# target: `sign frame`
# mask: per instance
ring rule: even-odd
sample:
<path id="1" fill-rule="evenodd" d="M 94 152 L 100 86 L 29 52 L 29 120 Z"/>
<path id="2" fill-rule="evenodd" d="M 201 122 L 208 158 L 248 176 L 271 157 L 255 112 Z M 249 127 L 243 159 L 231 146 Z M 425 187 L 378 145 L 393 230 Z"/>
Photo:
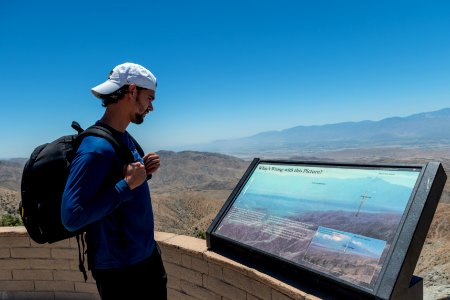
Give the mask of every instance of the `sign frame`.
<path id="1" fill-rule="evenodd" d="M 417 293 L 411 293 L 412 281 L 418 282 L 413 273 L 447 178 L 441 162 L 430 162 L 421 165 L 403 164 L 365 164 L 312 161 L 271 160 L 254 158 L 246 171 L 207 230 L 206 235 L 208 250 L 214 251 L 276 277 L 308 292 L 318 295 L 324 294 L 340 297 L 359 299 L 396 299 L 408 294 L 412 294 L 418 297 Z M 259 165 L 299 166 L 315 168 L 319 167 L 351 169 L 358 168 L 372 170 L 389 170 L 394 169 L 403 170 L 420 169 L 419 174 L 412 190 L 393 239 L 380 270 L 375 283 L 369 287 L 354 283 L 294 262 L 225 236 L 219 233 L 218 229 L 220 224 L 229 213 L 239 195 Z M 420 284 L 424 283 L 419 280 Z"/>

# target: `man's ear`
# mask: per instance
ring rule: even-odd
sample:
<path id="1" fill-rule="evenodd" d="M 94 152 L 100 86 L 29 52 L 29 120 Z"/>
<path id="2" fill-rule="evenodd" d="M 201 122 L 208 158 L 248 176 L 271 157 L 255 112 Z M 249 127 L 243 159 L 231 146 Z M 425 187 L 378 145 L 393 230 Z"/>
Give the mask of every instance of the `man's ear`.
<path id="1" fill-rule="evenodd" d="M 137 92 L 136 85 L 134 84 L 130 84 L 128 89 L 129 93 L 133 94 L 132 95 Z"/>
<path id="2" fill-rule="evenodd" d="M 128 93 L 125 95 L 126 99 L 130 100 L 131 101 L 137 101 L 137 89 L 135 84 L 130 84 L 128 89 Z"/>

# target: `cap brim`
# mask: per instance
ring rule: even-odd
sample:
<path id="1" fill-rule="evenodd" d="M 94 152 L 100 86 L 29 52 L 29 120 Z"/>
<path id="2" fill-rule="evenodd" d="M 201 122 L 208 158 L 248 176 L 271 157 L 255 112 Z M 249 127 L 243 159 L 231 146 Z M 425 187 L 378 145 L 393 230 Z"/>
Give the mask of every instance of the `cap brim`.
<path id="1" fill-rule="evenodd" d="M 120 85 L 109 80 L 108 80 L 103 83 L 91 89 L 91 90 L 96 97 L 98 97 L 98 94 L 105 95 L 111 94 L 112 93 L 116 91 L 121 87 Z"/>

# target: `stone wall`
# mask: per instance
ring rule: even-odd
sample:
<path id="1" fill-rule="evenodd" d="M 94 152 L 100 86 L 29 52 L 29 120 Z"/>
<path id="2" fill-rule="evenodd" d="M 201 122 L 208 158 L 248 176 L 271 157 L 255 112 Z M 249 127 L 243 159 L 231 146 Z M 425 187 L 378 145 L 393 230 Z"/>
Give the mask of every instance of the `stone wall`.
<path id="1" fill-rule="evenodd" d="M 207 249 L 205 240 L 198 239 L 191 237 L 161 232 L 157 232 L 155 237 L 161 247 L 163 259 L 168 276 L 168 300 L 183 299 L 192 300 L 196 299 L 215 300 L 237 299 L 254 300 L 258 299 L 269 300 L 318 299 L 256 270 L 240 264 Z M 95 284 L 89 271 L 87 283 L 78 269 L 78 246 L 74 238 L 51 244 L 37 244 L 30 239 L 24 227 L 0 227 L 0 299 L 99 299 Z"/>

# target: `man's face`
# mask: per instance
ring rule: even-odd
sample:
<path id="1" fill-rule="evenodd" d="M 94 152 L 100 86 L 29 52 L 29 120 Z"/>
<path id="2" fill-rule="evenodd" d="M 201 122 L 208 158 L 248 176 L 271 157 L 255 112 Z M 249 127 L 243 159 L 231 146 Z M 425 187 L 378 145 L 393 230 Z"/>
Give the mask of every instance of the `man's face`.
<path id="1" fill-rule="evenodd" d="M 136 124 L 140 124 L 143 123 L 145 116 L 151 111 L 153 111 L 153 107 L 152 102 L 154 101 L 155 97 L 155 91 L 153 90 L 146 89 L 144 90 L 137 90 L 135 91 L 136 95 L 135 99 L 137 111 L 136 111 L 134 120 L 131 121 Z"/>

